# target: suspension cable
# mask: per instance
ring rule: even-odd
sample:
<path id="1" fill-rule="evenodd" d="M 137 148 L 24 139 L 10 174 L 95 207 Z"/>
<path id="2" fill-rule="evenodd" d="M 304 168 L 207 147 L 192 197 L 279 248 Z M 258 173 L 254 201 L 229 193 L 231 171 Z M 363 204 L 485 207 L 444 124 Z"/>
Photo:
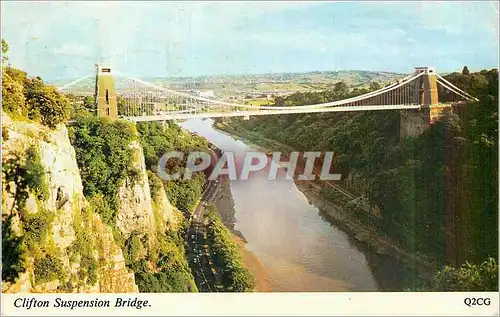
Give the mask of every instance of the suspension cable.
<path id="1" fill-rule="evenodd" d="M 423 73 L 417 73 L 405 77 L 405 80 L 400 80 L 399 82 L 369 93 L 359 96 L 349 98 L 342 100 L 319 104 L 293 107 L 296 108 L 306 109 L 313 108 L 318 108 L 338 106 L 357 101 L 361 101 L 371 97 L 379 96 L 384 93 L 403 86 L 404 85 L 413 81 L 423 75 Z M 222 101 L 217 101 L 210 99 L 201 97 L 193 96 L 189 94 L 180 92 L 167 88 L 155 85 L 142 80 L 133 78 L 123 74 L 122 72 L 115 71 L 118 75 L 141 83 L 144 85 L 168 92 L 172 94 L 189 98 L 195 99 L 200 101 L 204 101 L 210 104 L 223 105 L 231 107 L 236 107 L 253 109 L 272 110 L 289 110 L 291 107 L 258 106 L 247 105 L 230 103 Z"/>
<path id="2" fill-rule="evenodd" d="M 461 96 L 462 97 L 466 99 L 476 99 L 474 100 L 478 101 L 478 99 L 471 96 L 467 94 L 467 95 L 464 94 L 459 91 L 456 90 L 452 88 L 443 82 L 441 82 L 438 78 L 437 82 L 444 87 L 454 93 Z"/>
<path id="3" fill-rule="evenodd" d="M 438 74 L 436 74 L 437 77 L 442 80 L 449 85 L 462 93 L 468 96 L 467 100 L 468 99 L 474 99 L 475 101 L 479 101 L 479 100 L 461 89 L 457 87 L 440 75 Z M 457 91 L 456 93 L 458 93 Z"/>

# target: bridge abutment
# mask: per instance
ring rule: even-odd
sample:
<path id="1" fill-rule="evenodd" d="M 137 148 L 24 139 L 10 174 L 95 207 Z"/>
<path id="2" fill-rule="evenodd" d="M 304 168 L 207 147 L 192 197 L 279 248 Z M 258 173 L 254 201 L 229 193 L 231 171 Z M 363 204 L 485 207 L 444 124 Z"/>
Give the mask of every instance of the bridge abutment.
<path id="1" fill-rule="evenodd" d="M 421 108 L 417 110 L 408 110 L 400 111 L 400 116 L 399 137 L 402 138 L 409 136 L 417 136 L 421 134 L 436 120 L 437 120 L 443 111 L 448 109 L 453 110 L 451 105 L 439 103 L 439 99 L 436 73 L 433 68 L 425 67 L 416 67 L 415 69 L 416 73 L 421 73 L 421 77 L 417 78 L 418 82 L 415 88 L 416 103 L 421 105 Z"/>
<path id="2" fill-rule="evenodd" d="M 422 109 L 410 110 L 404 110 L 400 111 L 399 116 L 399 138 L 401 139 L 408 136 L 413 137 L 418 136 L 423 133 L 425 129 L 429 126 L 430 122 L 430 107 L 423 107 Z"/>

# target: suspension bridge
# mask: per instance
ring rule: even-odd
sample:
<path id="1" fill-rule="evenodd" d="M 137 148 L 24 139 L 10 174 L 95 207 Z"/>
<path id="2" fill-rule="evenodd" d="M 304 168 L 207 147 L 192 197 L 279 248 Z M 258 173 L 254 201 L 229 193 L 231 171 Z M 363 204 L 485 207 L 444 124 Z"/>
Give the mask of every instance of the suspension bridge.
<path id="1" fill-rule="evenodd" d="M 464 103 L 475 98 L 457 87 L 429 67 L 416 67 L 414 72 L 382 88 L 358 96 L 336 101 L 292 107 L 288 106 L 258 106 L 206 97 L 189 92 L 176 90 L 128 76 L 118 71 L 111 73 L 112 69 L 96 65 L 96 72 L 73 81 L 59 88 L 60 91 L 66 91 L 72 86 L 86 79 L 95 78 L 95 108 L 98 116 L 104 116 L 114 118 L 123 118 L 134 122 L 149 121 L 184 120 L 193 118 L 242 117 L 247 119 L 251 116 L 332 112 L 392 110 L 429 109 L 431 118 L 445 108 L 449 107 L 453 104 Z M 115 78 L 119 78 L 126 84 L 118 90 L 115 86 Z M 452 97 L 445 102 L 440 100 L 438 91 Z"/>

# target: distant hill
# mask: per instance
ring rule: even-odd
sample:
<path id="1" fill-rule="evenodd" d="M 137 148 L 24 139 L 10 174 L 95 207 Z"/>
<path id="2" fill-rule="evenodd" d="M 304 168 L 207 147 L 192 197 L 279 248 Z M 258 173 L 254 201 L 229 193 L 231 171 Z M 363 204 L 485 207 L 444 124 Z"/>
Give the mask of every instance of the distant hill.
<path id="1" fill-rule="evenodd" d="M 346 70 L 341 70 L 337 71 L 319 71 L 300 73 L 281 73 L 238 75 L 231 75 L 188 77 L 148 78 L 143 78 L 143 80 L 159 85 L 175 89 L 186 90 L 213 90 L 219 94 L 227 92 L 276 91 L 296 91 L 319 90 L 327 89 L 334 86 L 333 85 L 341 80 L 351 87 L 358 87 L 366 85 L 372 82 L 388 83 L 405 76 L 407 74 L 389 72 Z M 68 91 L 74 93 L 88 93 L 93 91 L 94 87 L 93 78 L 89 78 L 71 87 Z M 132 88 L 132 82 L 120 80 L 118 77 L 116 83 L 118 90 L 121 88 Z M 58 86 L 66 84 L 62 82 L 56 82 Z"/>

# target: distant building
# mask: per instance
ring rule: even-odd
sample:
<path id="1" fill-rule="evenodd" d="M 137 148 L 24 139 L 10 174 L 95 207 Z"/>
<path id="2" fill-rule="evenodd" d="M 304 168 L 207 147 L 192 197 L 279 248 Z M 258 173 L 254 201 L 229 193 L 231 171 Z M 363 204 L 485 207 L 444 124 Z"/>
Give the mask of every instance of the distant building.
<path id="1" fill-rule="evenodd" d="M 199 97 L 212 99 L 215 98 L 215 95 L 213 90 L 209 90 L 205 91 L 199 91 L 198 94 Z"/>

